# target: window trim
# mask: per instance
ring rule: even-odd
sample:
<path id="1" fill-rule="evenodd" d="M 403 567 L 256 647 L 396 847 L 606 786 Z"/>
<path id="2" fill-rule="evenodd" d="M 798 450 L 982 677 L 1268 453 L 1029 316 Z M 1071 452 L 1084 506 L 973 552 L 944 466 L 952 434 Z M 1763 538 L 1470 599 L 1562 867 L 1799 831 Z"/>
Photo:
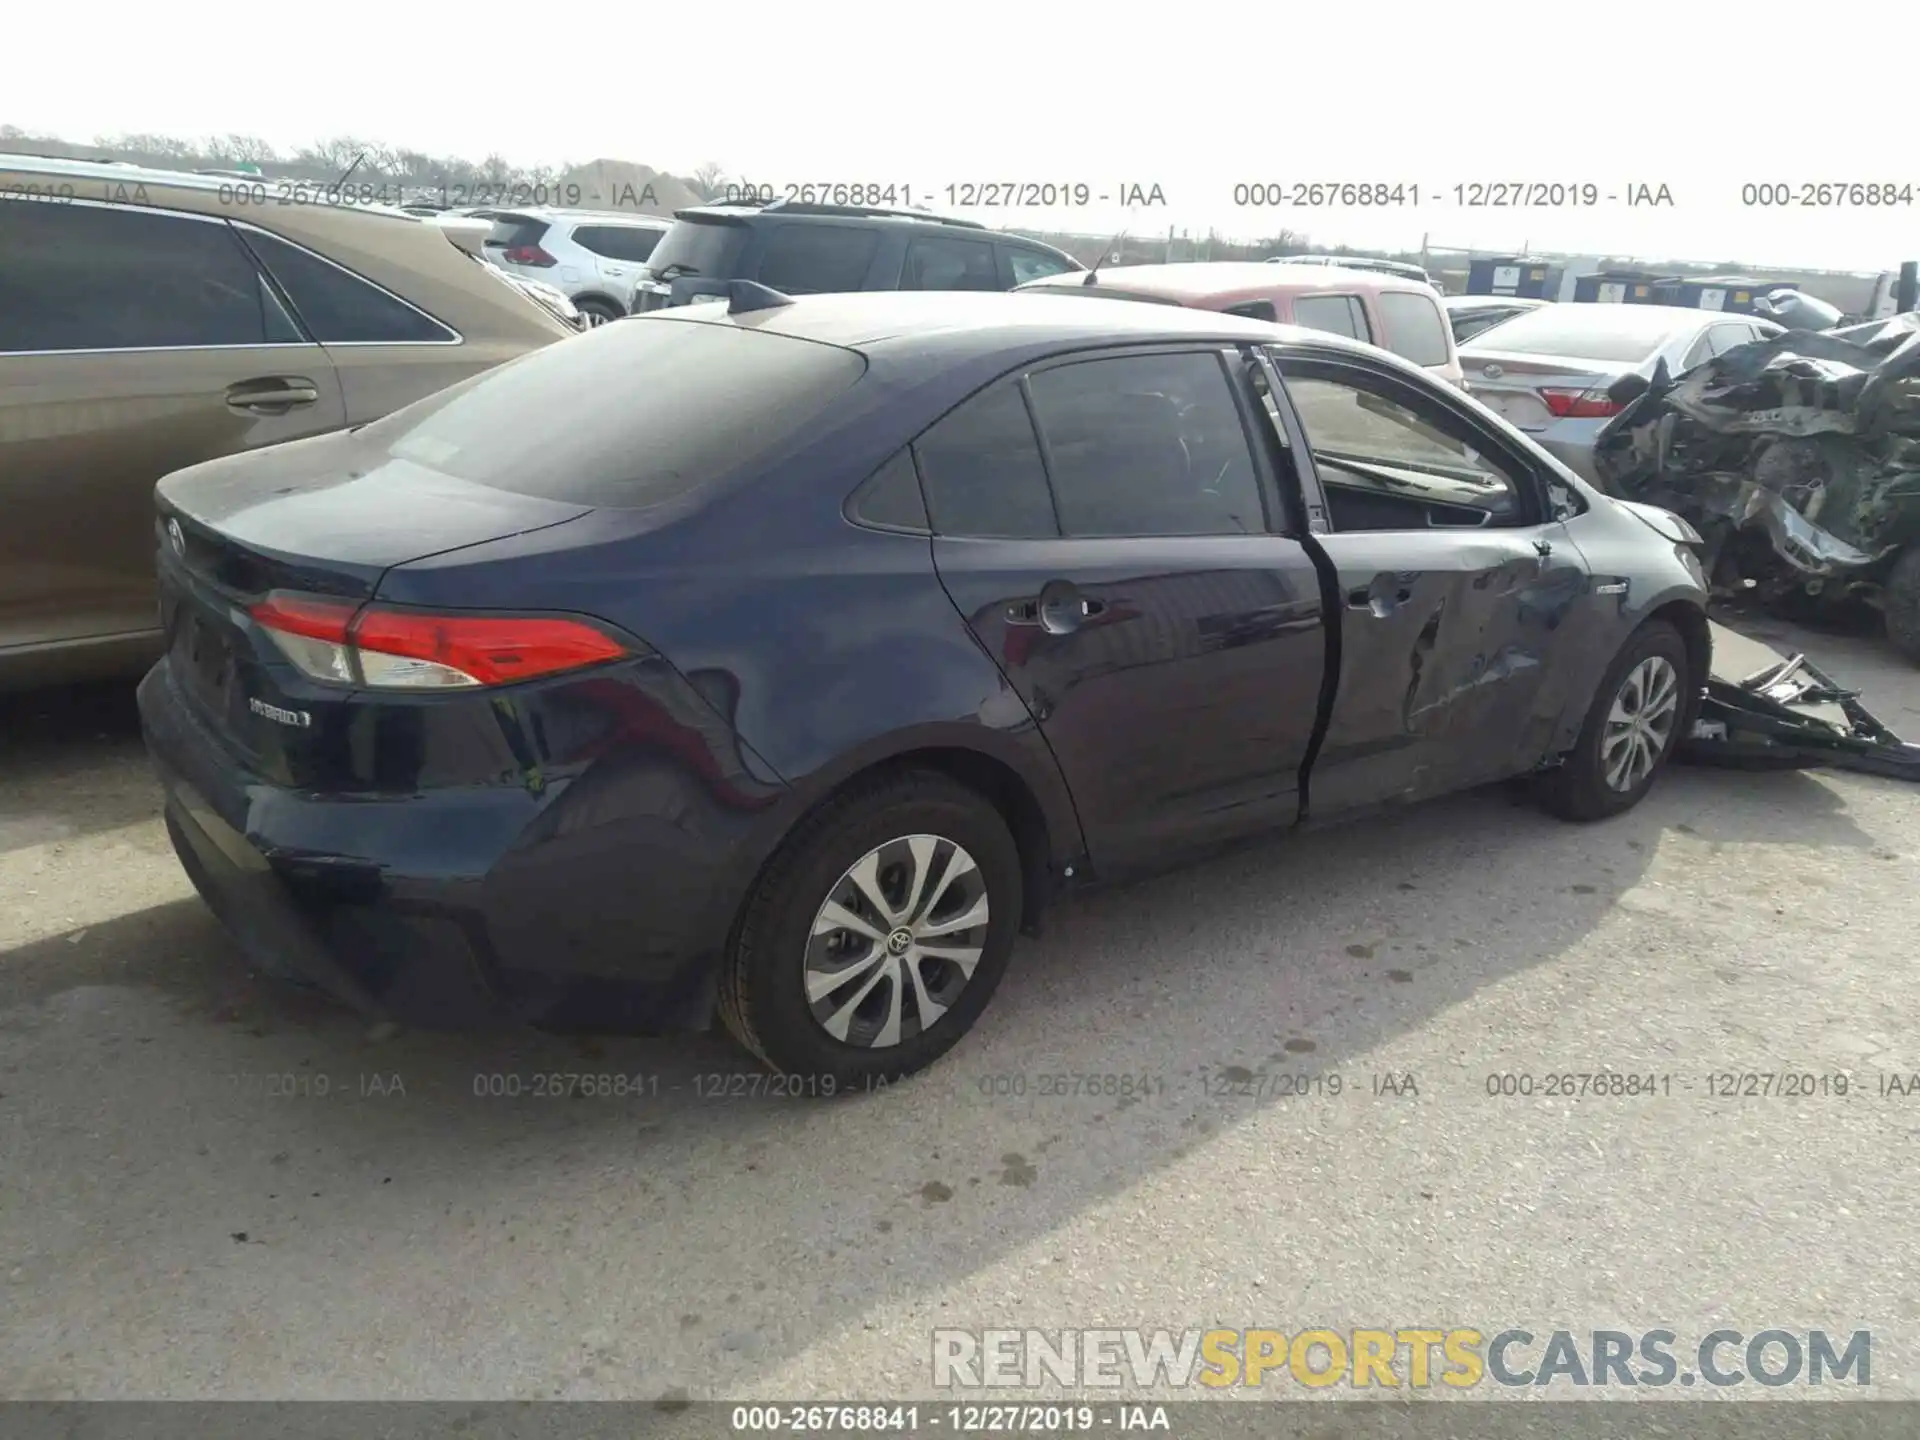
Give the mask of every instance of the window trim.
<path id="1" fill-rule="evenodd" d="M 1415 381 L 1383 365 L 1372 364 L 1362 356 L 1342 354 L 1302 345 L 1280 345 L 1263 347 L 1285 395 L 1280 412 L 1296 448 L 1296 466 L 1315 534 L 1448 534 L 1522 531 L 1559 523 L 1550 499 L 1548 479 L 1533 461 L 1442 393 L 1428 393 Z M 1504 459 L 1517 476 L 1525 517 L 1506 524 L 1490 524 L 1484 527 L 1409 527 L 1386 530 L 1341 530 L 1333 523 L 1332 513 L 1305 428 L 1288 386 L 1289 368 L 1304 365 L 1361 375 L 1382 385 L 1437 402 L 1442 412 L 1482 443 L 1476 448 Z"/>
<path id="2" fill-rule="evenodd" d="M 250 246 L 235 236 L 244 257 L 253 268 L 261 284 L 266 284 L 303 336 L 300 340 L 251 342 L 235 344 L 112 346 L 63 349 L 13 350 L 0 349 L 0 357 L 36 357 L 117 354 L 158 354 L 269 350 L 309 347 L 323 349 L 311 336 L 272 275 L 266 271 Z M 62 208 L 77 206 L 147 215 L 154 215 L 237 229 L 236 223 L 223 217 L 173 209 L 167 206 L 63 197 L 56 203 Z M 48 203 L 22 200 L 18 203 Z"/>
<path id="3" fill-rule="evenodd" d="M 238 231 L 260 234 L 296 249 L 344 274 L 349 278 L 372 288 L 441 329 L 450 338 L 439 340 L 384 340 L 315 342 L 328 349 L 368 348 L 374 347 L 443 348 L 466 344 L 466 337 L 453 326 L 375 281 L 287 236 L 247 221 L 227 220 L 228 224 Z M 274 287 L 301 328 L 310 332 L 310 328 L 293 300 L 265 260 L 249 244 L 246 249 L 256 265 Z"/>

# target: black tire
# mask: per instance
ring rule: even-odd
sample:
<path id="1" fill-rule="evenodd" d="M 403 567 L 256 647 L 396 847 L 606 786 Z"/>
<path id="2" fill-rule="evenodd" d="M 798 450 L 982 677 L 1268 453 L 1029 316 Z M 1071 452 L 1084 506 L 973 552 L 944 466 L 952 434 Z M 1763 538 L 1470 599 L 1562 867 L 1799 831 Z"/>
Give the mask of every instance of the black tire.
<path id="1" fill-rule="evenodd" d="M 1538 799 L 1550 813 L 1570 821 L 1587 822 L 1619 815 L 1639 803 L 1673 754 L 1694 711 L 1693 691 L 1698 684 L 1684 640 L 1672 624 L 1651 620 L 1634 632 L 1616 655 L 1599 684 L 1575 745 L 1559 766 L 1539 777 L 1536 788 Z M 1629 679 L 1646 661 L 1665 660 L 1673 669 L 1678 696 L 1672 719 L 1650 765 L 1640 777 L 1622 789 L 1608 783 L 1607 758 L 1602 752 L 1607 740 L 1608 718 Z"/>
<path id="2" fill-rule="evenodd" d="M 575 300 L 575 306 L 586 319 L 590 328 L 622 318 L 626 312 L 613 303 L 592 297 Z"/>
<path id="3" fill-rule="evenodd" d="M 1920 665 L 1920 545 L 1905 550 L 1897 560 L 1888 575 L 1883 588 L 1882 599 L 1886 632 L 1890 643 L 1906 658 Z"/>
<path id="4" fill-rule="evenodd" d="M 847 1094 L 902 1078 L 929 1066 L 956 1043 L 984 1011 L 1007 965 L 1019 928 L 1023 881 L 1019 850 L 1001 814 L 977 792 L 933 771 L 905 770 L 877 775 L 832 798 L 800 824 L 768 865 L 744 907 L 731 952 L 722 962 L 717 1006 L 724 1025 L 743 1047 L 776 1072 L 793 1077 L 798 1094 Z M 919 999 L 901 978 L 915 950 L 874 991 L 883 1012 L 897 986 L 913 1011 L 914 1032 L 894 1044 L 856 1044 L 834 1037 L 817 1017 L 805 991 L 814 919 L 853 866 L 877 848 L 915 836 L 932 836 L 971 855 L 987 904 L 987 921 L 970 937 L 980 939 L 978 959 L 945 1010 L 929 1026 L 919 1027 Z M 822 1004 L 832 1009 L 861 987 L 851 981 Z M 935 976 L 957 975 L 934 961 Z"/>

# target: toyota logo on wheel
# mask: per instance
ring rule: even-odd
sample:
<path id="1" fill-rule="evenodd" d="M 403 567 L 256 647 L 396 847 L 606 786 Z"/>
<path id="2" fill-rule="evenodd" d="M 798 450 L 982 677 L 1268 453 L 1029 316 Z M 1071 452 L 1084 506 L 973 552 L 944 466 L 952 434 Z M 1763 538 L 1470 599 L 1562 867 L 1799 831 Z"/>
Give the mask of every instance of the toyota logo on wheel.
<path id="1" fill-rule="evenodd" d="M 183 531 L 176 519 L 169 519 L 166 529 L 167 536 L 172 549 L 176 555 L 184 556 L 185 547 Z"/>

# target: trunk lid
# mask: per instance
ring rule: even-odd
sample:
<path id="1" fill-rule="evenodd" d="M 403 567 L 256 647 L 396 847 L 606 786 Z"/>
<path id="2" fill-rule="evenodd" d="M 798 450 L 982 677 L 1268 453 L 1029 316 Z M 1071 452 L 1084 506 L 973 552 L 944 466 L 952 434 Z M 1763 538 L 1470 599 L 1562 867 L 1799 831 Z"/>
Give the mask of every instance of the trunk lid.
<path id="1" fill-rule="evenodd" d="M 354 432 L 338 432 L 183 469 L 164 478 L 156 488 L 156 546 L 161 618 L 171 670 L 181 693 L 202 721 L 266 778 L 299 784 L 303 758 L 338 743 L 352 691 L 324 689 L 303 681 L 248 613 L 275 590 L 361 601 L 372 597 L 382 577 L 395 565 L 567 522 L 591 512 L 589 506 L 518 494 L 453 478 L 363 441 Z"/>

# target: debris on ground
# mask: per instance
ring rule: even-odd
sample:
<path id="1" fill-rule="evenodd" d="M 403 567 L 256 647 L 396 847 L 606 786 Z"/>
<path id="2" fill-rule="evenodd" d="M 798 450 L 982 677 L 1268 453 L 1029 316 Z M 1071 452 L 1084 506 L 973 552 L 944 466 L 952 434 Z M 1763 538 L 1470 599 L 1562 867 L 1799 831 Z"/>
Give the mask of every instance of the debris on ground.
<path id="1" fill-rule="evenodd" d="M 1903 742 L 1860 703 L 1857 693 L 1840 687 L 1802 654 L 1786 655 L 1718 624 L 1710 625 L 1714 659 L 1707 691 L 1690 735 L 1683 740 L 1682 753 L 1699 762 L 1746 768 L 1801 768 L 1828 766 L 1920 782 L 1920 745 Z"/>

